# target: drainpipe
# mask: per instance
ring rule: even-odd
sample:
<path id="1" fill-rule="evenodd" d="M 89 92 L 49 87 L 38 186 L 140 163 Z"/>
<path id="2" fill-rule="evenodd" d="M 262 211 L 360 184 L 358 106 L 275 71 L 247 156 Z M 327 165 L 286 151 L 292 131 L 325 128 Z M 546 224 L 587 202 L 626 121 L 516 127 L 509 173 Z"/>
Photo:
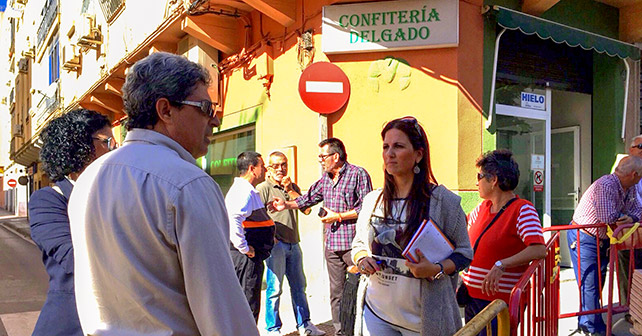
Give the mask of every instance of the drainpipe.
<path id="1" fill-rule="evenodd" d="M 624 65 L 625 63 L 626 73 L 625 88 L 624 97 L 623 118 L 622 122 L 622 126 L 621 137 L 624 142 L 625 140 L 625 131 L 627 114 L 628 96 L 629 91 L 630 71 L 630 67 L 626 59 L 623 59 Z"/>
<path id="2" fill-rule="evenodd" d="M 495 95 L 496 77 L 497 73 L 498 53 L 500 40 L 502 36 L 505 33 L 506 29 L 505 27 L 498 35 L 496 39 L 495 49 L 494 54 L 494 60 L 492 80 L 491 87 L 489 110 L 488 117 L 485 125 L 486 129 L 490 128 L 493 122 L 494 100 Z"/>

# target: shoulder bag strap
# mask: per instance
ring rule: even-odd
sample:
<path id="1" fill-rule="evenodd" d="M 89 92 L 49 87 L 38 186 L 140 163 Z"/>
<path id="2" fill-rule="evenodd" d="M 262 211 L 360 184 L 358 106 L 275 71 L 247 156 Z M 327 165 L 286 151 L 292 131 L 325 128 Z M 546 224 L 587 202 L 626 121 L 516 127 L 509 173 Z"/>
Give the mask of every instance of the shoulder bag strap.
<path id="1" fill-rule="evenodd" d="M 497 220 L 507 207 L 517 199 L 518 198 L 514 197 L 505 204 L 486 227 L 477 239 L 474 245 L 473 250 L 474 251 L 473 256 L 475 254 L 481 239 L 483 236 Z"/>

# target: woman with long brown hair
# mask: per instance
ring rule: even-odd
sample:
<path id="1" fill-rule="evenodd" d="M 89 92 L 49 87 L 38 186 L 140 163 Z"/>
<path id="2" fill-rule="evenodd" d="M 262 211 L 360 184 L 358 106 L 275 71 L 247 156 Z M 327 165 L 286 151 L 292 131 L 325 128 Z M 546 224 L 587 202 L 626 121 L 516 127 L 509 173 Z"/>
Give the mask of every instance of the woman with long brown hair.
<path id="1" fill-rule="evenodd" d="M 400 335 L 451 335 L 461 327 L 461 319 L 455 295 L 459 271 L 467 267 L 472 258 L 472 252 L 466 228 L 466 217 L 460 205 L 460 197 L 438 184 L 431 169 L 429 147 L 425 132 L 414 117 L 406 117 L 390 121 L 382 130 L 384 171 L 385 179 L 384 188 L 373 191 L 365 197 L 357 224 L 357 233 L 352 245 L 352 258 L 362 274 L 367 276 L 360 287 L 355 335 L 395 336 Z M 430 261 L 419 251 L 411 251 L 418 256 L 418 263 L 406 262 L 402 253 L 417 230 L 424 220 L 432 220 L 454 248 L 452 253 L 442 260 Z"/>

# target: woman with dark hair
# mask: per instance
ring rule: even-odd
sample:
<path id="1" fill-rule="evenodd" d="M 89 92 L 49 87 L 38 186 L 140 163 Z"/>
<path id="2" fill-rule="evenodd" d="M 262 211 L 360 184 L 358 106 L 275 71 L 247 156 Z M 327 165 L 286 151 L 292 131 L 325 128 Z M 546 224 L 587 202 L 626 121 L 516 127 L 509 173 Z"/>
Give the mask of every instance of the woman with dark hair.
<path id="1" fill-rule="evenodd" d="M 28 204 L 31 235 L 33 240 L 42 252 L 42 259 L 50 279 L 47 297 L 32 335 L 82 335 L 75 302 L 73 273 L 74 269 L 73 251 L 67 210 L 67 206 L 74 182 L 83 170 L 93 161 L 116 147 L 109 121 L 106 117 L 94 111 L 81 109 L 72 111 L 51 121 L 43 130 L 41 136 L 43 144 L 39 154 L 44 170 L 56 186 L 38 189 L 32 194 Z"/>
<path id="2" fill-rule="evenodd" d="M 511 291 L 532 260 L 545 258 L 546 252 L 540 219 L 532 203 L 517 196 L 514 191 L 517 186 L 520 174 L 518 165 L 513 159 L 510 150 L 495 150 L 483 154 L 477 161 L 476 165 L 479 170 L 477 176 L 479 195 L 483 200 L 468 216 L 469 236 L 474 248 L 474 256 L 470 267 L 463 275 L 463 286 L 458 293 L 459 300 L 465 298 L 465 318 L 468 322 L 494 299 L 501 299 L 508 303 Z M 496 330 L 496 321 L 493 321 L 493 329 Z M 485 331 L 479 335 L 486 335 Z"/>
<path id="3" fill-rule="evenodd" d="M 366 196 L 357 223 L 357 232 L 352 244 L 352 259 L 363 275 L 357 299 L 357 317 L 355 325 L 355 335 L 374 335 L 378 336 L 399 335 L 453 335 L 461 326 L 461 319 L 455 297 L 455 289 L 458 282 L 458 272 L 467 267 L 472 258 L 472 251 L 466 230 L 466 217 L 460 205 L 460 197 L 437 183 L 431 168 L 429 146 L 424 130 L 412 116 L 389 121 L 382 131 L 385 182 L 383 189 L 374 190 Z M 405 260 L 402 253 L 422 222 L 430 218 L 455 248 L 451 255 L 434 263 L 428 260 L 417 249 L 418 263 L 411 263 Z"/>

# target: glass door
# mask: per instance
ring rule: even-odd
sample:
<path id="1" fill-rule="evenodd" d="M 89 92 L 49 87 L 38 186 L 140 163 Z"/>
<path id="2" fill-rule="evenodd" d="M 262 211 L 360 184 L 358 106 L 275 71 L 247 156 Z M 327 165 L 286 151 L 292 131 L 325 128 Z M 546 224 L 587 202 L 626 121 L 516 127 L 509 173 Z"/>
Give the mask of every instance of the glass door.
<path id="1" fill-rule="evenodd" d="M 520 198 L 526 199 L 532 202 L 537 210 L 540 218 L 544 218 L 545 201 L 544 188 L 535 183 L 535 172 L 544 170 L 539 164 L 544 162 L 536 160 L 545 157 L 545 133 L 546 121 L 542 120 L 504 115 L 497 114 L 497 118 L 496 149 L 508 149 L 512 151 L 514 159 L 518 163 L 520 171 L 520 177 L 515 192 Z"/>
<path id="2" fill-rule="evenodd" d="M 551 127 L 550 115 L 551 107 L 550 101 L 551 90 L 546 88 L 542 97 L 544 101 L 536 108 L 520 106 L 500 104 L 495 104 L 496 118 L 496 149 L 506 148 L 512 151 L 520 170 L 520 179 L 515 191 L 518 196 L 532 202 L 536 209 L 545 228 L 551 225 Z"/>
<path id="3" fill-rule="evenodd" d="M 551 130 L 551 141 L 555 145 L 551 153 L 552 171 L 552 182 L 553 186 L 551 200 L 552 208 L 551 216 L 553 225 L 568 225 L 572 218 L 575 209 L 578 203 L 580 184 L 579 138 L 579 126 L 562 128 Z"/>

